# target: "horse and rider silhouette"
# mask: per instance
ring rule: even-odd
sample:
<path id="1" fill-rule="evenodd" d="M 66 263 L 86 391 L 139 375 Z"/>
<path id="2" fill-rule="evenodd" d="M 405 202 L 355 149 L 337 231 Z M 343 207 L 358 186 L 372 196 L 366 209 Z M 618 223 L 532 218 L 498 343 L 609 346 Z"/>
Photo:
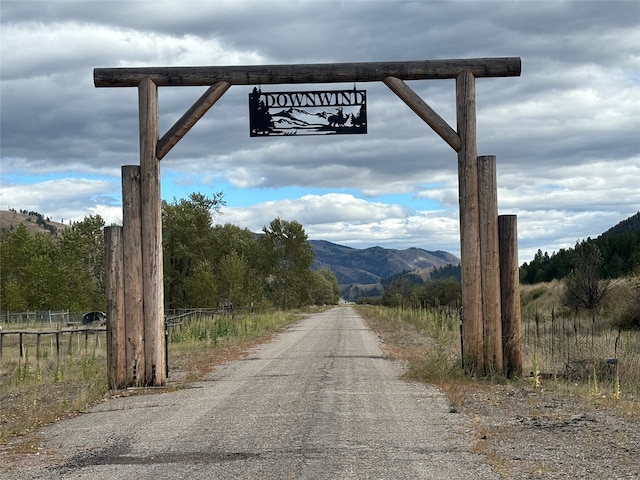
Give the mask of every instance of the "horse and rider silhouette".
<path id="1" fill-rule="evenodd" d="M 337 110 L 338 114 L 330 115 L 327 119 L 328 123 L 330 127 L 336 127 L 345 125 L 349 118 L 350 114 L 345 117 L 343 113 L 343 108 L 339 107 Z"/>

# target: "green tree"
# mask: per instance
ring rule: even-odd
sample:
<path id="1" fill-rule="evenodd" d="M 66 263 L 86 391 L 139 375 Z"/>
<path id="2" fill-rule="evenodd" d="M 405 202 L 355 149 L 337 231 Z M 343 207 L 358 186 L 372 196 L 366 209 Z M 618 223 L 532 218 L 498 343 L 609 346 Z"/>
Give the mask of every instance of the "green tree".
<path id="1" fill-rule="evenodd" d="M 419 297 L 422 308 L 431 307 L 459 307 L 461 304 L 461 283 L 454 278 L 448 278 L 428 282 L 419 289 Z"/>
<path id="2" fill-rule="evenodd" d="M 242 255 L 237 253 L 236 250 L 232 250 L 229 253 L 223 256 L 220 262 L 219 274 L 220 280 L 219 284 L 220 288 L 221 297 L 226 299 L 225 303 L 229 305 L 234 305 L 239 306 L 245 303 L 243 298 L 245 290 L 244 285 L 248 270 L 248 263 L 246 258 Z"/>
<path id="3" fill-rule="evenodd" d="M 16 229 L 10 232 L 0 232 L 0 309 L 5 310 L 21 311 L 29 308 L 28 295 L 25 272 L 25 267 L 33 253 L 32 238 L 24 225 L 20 224 Z"/>
<path id="4" fill-rule="evenodd" d="M 104 276 L 104 253 L 103 220 L 98 216 L 89 216 L 80 222 L 76 222 L 59 237 L 43 233 L 31 235 L 23 225 L 10 232 L 4 232 L 0 237 L 0 303 L 3 309 L 14 310 L 33 309 L 37 310 L 60 309 L 69 309 L 74 312 L 92 309 L 105 309 Z"/>
<path id="5" fill-rule="evenodd" d="M 383 305 L 394 307 L 408 308 L 414 306 L 412 303 L 412 295 L 418 285 L 416 282 L 416 276 L 399 274 L 392 277 L 383 282 L 384 290 L 381 301 Z"/>
<path id="6" fill-rule="evenodd" d="M 31 236 L 24 225 L 19 225 L 12 233 L 3 233 L 1 246 L 0 289 L 2 308 L 9 310 L 18 309 L 46 309 L 61 308 L 58 304 L 60 300 L 59 290 L 64 286 L 57 280 L 57 249 L 51 236 L 42 232 Z"/>
<path id="7" fill-rule="evenodd" d="M 314 303 L 317 305 L 334 305 L 338 303 L 340 298 L 340 288 L 335 275 L 329 268 L 322 268 L 313 272 L 313 289 L 312 294 Z"/>
<path id="8" fill-rule="evenodd" d="M 220 298 L 218 294 L 218 287 L 219 283 L 215 273 L 215 269 L 211 262 L 205 259 L 197 264 L 194 268 L 193 274 L 185 280 L 185 288 L 186 296 L 191 303 L 191 306 L 195 306 L 203 308 L 214 308 L 218 305 Z"/>
<path id="9" fill-rule="evenodd" d="M 263 228 L 264 235 L 260 237 L 260 241 L 264 271 L 269 272 L 269 292 L 275 304 L 284 309 L 306 305 L 311 302 L 312 280 L 311 266 L 314 259 L 313 249 L 301 224 L 294 220 L 288 222 L 276 217 L 269 226 Z"/>
<path id="10" fill-rule="evenodd" d="M 162 202 L 163 244 L 165 303 L 169 309 L 188 307 L 193 306 L 192 301 L 188 296 L 187 281 L 195 272 L 199 264 L 213 257 L 212 223 L 214 214 L 219 213 L 220 209 L 224 204 L 221 191 L 210 198 L 199 193 L 192 193 L 187 200 L 183 199 L 172 203 Z"/>
<path id="11" fill-rule="evenodd" d="M 212 235 L 213 239 L 212 260 L 216 265 L 216 271 L 219 277 L 223 275 L 228 277 L 235 263 L 235 270 L 239 269 L 238 261 L 242 262 L 244 271 L 242 280 L 238 283 L 238 279 L 232 280 L 232 301 L 235 307 L 248 307 L 260 305 L 263 301 L 263 289 L 268 273 L 264 270 L 256 235 L 247 229 L 229 223 L 214 226 Z M 229 298 L 229 279 L 220 279 L 219 294 L 221 299 Z M 223 269 L 226 273 L 222 274 Z"/>
<path id="12" fill-rule="evenodd" d="M 58 246 L 57 275 L 59 287 L 59 296 L 56 308 L 69 308 L 74 311 L 89 310 L 102 310 L 106 307 L 105 284 L 104 220 L 98 215 L 85 217 L 82 221 L 73 223 L 70 228 L 64 231 Z"/>

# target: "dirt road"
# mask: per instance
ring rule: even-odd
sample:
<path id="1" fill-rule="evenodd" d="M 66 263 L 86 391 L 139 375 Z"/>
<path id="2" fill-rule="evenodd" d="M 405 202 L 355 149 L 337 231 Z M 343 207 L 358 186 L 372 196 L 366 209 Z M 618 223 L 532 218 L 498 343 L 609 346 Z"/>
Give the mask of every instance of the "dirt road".
<path id="1" fill-rule="evenodd" d="M 459 413 L 450 413 L 448 401 L 434 387 L 402 381 L 400 365 L 383 357 L 378 338 L 368 330 L 360 316 L 347 305 L 305 318 L 275 337 L 272 342 L 259 346 L 246 357 L 217 368 L 214 381 L 198 383 L 191 388 L 170 393 L 119 398 L 98 405 L 80 416 L 46 427 L 41 433 L 46 449 L 52 453 L 32 468 L 0 473 L 0 478 L 12 479 L 160 479 L 169 478 L 212 479 L 500 479 L 482 457 L 473 453 L 474 431 L 470 419 Z"/>

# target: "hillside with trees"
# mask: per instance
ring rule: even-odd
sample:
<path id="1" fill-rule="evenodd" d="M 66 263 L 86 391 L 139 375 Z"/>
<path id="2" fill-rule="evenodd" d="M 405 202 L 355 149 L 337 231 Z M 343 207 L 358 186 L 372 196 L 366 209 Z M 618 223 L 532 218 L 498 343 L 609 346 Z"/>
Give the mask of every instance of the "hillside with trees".
<path id="1" fill-rule="evenodd" d="M 584 243 L 592 245 L 602 258 L 601 273 L 603 277 L 611 279 L 630 274 L 640 265 L 640 211 L 634 215 L 616 225 L 599 236 L 595 239 L 588 238 L 577 242 L 575 247 L 571 249 L 562 249 L 551 254 L 538 250 L 532 261 L 523 263 L 520 269 L 520 281 L 524 284 L 531 284 L 565 278 L 576 267 L 576 250 L 582 248 Z"/>
<path id="2" fill-rule="evenodd" d="M 9 209 L 8 211 L 0 211 L 0 231 L 10 232 L 15 230 L 19 225 L 23 225 L 30 233 L 48 233 L 55 236 L 60 234 L 70 226 L 60 222 L 54 221 L 49 217 L 35 211 Z"/>

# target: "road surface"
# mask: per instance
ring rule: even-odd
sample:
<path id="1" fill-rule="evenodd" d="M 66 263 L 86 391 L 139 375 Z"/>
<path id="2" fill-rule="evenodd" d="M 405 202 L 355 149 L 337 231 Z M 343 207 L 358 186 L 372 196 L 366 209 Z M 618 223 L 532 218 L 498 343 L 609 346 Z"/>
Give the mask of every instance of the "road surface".
<path id="1" fill-rule="evenodd" d="M 114 399 L 98 405 L 78 417 L 57 423 L 42 430 L 46 448 L 55 451 L 55 465 L 0 473 L 0 478 L 17 479 L 300 479 L 500 479 L 484 457 L 472 452 L 475 437 L 471 420 L 460 413 L 450 413 L 448 401 L 433 387 L 401 380 L 401 365 L 384 357 L 378 338 L 369 330 L 355 310 L 346 305 L 304 318 L 270 341 L 256 348 L 244 359 L 233 361 L 217 369 L 215 380 L 199 383 L 190 388 L 174 392 Z"/>

